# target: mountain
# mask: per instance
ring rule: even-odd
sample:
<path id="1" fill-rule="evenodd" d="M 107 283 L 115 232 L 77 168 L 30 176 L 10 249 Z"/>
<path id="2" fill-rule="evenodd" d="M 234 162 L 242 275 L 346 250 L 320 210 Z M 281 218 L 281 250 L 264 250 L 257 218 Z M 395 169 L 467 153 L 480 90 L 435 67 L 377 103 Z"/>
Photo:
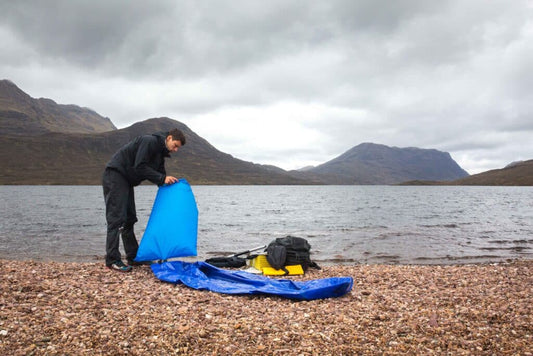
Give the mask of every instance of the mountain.
<path id="1" fill-rule="evenodd" d="M 19 135 L 36 135 L 53 132 L 76 133 L 84 133 L 103 132 L 117 129 L 109 119 L 101 116 L 92 110 L 74 105 L 59 105 L 52 100 L 43 98 L 35 99 L 31 97 L 9 80 L 0 80 L 0 131 L 2 134 Z"/>
<path id="2" fill-rule="evenodd" d="M 411 180 L 452 180 L 468 176 L 467 172 L 462 169 L 451 157 L 448 152 L 442 152 L 434 149 L 406 148 L 390 147 L 383 145 L 371 143 L 363 143 L 352 148 L 336 158 L 316 167 L 307 169 L 303 172 L 293 172 L 294 177 L 300 177 L 307 175 L 331 184 L 395 184 Z"/>
<path id="3" fill-rule="evenodd" d="M 100 184 L 102 172 L 106 163 L 118 148 L 137 136 L 170 129 L 176 127 L 182 129 L 187 137 L 187 144 L 166 161 L 167 173 L 179 177 L 185 177 L 193 184 L 395 184 L 408 181 L 412 184 L 510 185 L 533 185 L 533 161 L 514 162 L 505 168 L 468 176 L 446 152 L 415 148 L 400 148 L 368 143 L 358 145 L 332 160 L 316 167 L 306 167 L 302 170 L 287 172 L 275 166 L 255 164 L 238 159 L 218 150 L 182 123 L 168 118 L 154 118 L 117 130 L 110 120 L 89 109 L 73 105 L 60 105 L 49 99 L 33 99 L 8 80 L 0 80 L 0 184 Z"/>

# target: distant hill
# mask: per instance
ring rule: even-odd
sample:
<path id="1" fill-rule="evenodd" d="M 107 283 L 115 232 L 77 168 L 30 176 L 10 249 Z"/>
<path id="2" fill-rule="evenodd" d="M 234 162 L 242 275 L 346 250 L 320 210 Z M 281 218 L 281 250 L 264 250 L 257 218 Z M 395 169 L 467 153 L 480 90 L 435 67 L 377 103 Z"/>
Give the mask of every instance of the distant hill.
<path id="1" fill-rule="evenodd" d="M 35 99 L 31 97 L 9 80 L 0 80 L 0 131 L 2 134 L 19 135 L 35 135 L 53 132 L 78 133 L 84 133 L 103 132 L 117 129 L 109 119 L 101 116 L 92 110 L 74 105 L 60 105 L 49 99 Z"/>
<path id="2" fill-rule="evenodd" d="M 296 176 L 308 175 L 331 184 L 395 184 L 410 180 L 450 180 L 468 176 L 467 172 L 462 169 L 451 157 L 448 153 L 439 151 L 434 149 L 406 148 L 391 147 L 372 143 L 363 143 L 352 148 L 336 158 L 316 167 L 308 168 L 304 171 L 291 172 Z"/>
<path id="3" fill-rule="evenodd" d="M 533 186 L 533 160 L 528 160 L 526 161 L 514 162 L 506 166 L 505 168 L 492 170 L 449 182 L 442 182 L 439 184 L 462 185 L 485 185 L 489 186 L 493 185 L 506 186 Z"/>

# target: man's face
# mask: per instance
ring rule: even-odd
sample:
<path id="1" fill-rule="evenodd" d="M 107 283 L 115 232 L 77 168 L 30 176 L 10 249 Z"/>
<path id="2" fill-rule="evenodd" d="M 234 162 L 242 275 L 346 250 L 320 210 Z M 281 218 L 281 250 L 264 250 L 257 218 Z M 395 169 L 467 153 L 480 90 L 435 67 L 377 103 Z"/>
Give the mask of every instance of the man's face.
<path id="1" fill-rule="evenodd" d="M 171 152 L 177 152 L 178 150 L 182 145 L 181 141 L 179 140 L 173 140 L 172 136 L 168 135 L 170 136 L 167 136 L 165 144 L 166 144 L 167 149 Z"/>

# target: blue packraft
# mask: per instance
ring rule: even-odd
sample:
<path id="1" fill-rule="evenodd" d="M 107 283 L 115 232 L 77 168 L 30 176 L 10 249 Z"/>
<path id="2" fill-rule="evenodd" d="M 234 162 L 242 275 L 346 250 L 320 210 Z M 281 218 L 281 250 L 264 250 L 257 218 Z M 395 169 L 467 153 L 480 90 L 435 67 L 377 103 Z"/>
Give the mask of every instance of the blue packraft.
<path id="1" fill-rule="evenodd" d="M 177 284 L 181 283 L 192 288 L 228 294 L 249 295 L 272 295 L 299 300 L 312 300 L 343 296 L 352 289 L 353 281 L 352 277 L 337 277 L 304 281 L 294 281 L 286 279 L 275 279 L 238 270 L 224 270 L 201 261 L 192 263 L 180 261 L 157 263 L 151 265 L 151 269 L 157 278 L 163 281 Z"/>

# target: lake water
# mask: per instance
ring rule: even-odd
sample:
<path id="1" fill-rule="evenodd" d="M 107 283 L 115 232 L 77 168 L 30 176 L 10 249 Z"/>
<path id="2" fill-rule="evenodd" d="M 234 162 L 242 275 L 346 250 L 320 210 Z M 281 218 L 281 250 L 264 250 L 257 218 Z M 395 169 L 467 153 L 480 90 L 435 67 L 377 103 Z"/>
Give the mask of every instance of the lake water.
<path id="1" fill-rule="evenodd" d="M 199 212 L 198 241 L 198 260 L 229 254 L 267 244 L 275 238 L 290 235 L 306 238 L 312 246 L 312 258 L 320 264 L 348 263 L 434 264 L 492 262 L 518 258 L 532 259 L 533 255 L 533 187 L 339 186 L 192 186 Z M 102 189 L 98 186 L 0 186 L 2 205 L 0 216 L 0 258 L 70 261 L 103 261 L 106 229 Z M 136 231 L 139 240 L 146 225 L 157 190 L 156 186 L 142 186 L 135 189 L 138 219 Z"/>

